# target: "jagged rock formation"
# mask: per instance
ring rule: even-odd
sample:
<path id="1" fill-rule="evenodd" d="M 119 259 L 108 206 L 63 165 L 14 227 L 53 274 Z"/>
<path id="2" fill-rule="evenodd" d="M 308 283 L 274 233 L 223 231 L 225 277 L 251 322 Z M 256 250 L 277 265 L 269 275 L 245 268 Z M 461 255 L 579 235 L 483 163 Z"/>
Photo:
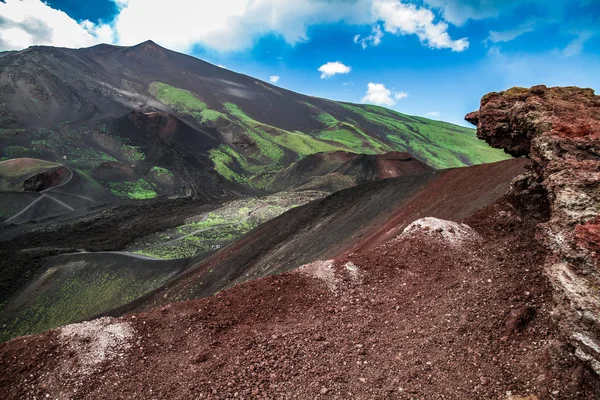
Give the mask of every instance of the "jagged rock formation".
<path id="1" fill-rule="evenodd" d="M 521 179 L 529 187 L 540 184 L 546 190 L 551 210 L 550 220 L 542 225 L 543 233 L 541 239 L 550 251 L 546 261 L 546 271 L 554 286 L 560 323 L 570 336 L 577 349 L 576 353 L 580 358 L 590 361 L 596 371 L 600 373 L 600 273 L 599 269 L 600 253 L 600 96 L 596 96 L 593 90 L 573 87 L 548 87 L 541 85 L 530 89 L 516 88 L 497 93 L 490 93 L 482 98 L 480 110 L 467 115 L 466 119 L 478 126 L 477 136 L 495 147 L 503 148 L 509 153 L 516 156 L 527 155 L 533 162 L 531 172 Z"/>

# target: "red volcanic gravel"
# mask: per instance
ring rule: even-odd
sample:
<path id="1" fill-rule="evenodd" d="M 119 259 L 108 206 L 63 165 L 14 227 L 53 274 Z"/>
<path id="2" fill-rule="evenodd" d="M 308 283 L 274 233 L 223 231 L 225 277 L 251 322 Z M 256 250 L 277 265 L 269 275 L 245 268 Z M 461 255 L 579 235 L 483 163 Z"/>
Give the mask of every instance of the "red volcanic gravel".
<path id="1" fill-rule="evenodd" d="M 506 199 L 483 210 L 465 221 L 476 233 L 463 226 L 443 225 L 416 229 L 371 250 L 342 257 L 331 262 L 317 262 L 288 273 L 247 282 L 209 298 L 173 304 L 138 315 L 100 321 L 13 340 L 0 345 L 0 391 L 6 399 L 60 398 L 87 399 L 288 399 L 597 399 L 600 395 L 600 385 L 593 373 L 577 360 L 550 318 L 551 292 L 540 268 L 546 252 L 534 241 L 537 220 L 518 213 L 517 206 L 531 202 Z"/>

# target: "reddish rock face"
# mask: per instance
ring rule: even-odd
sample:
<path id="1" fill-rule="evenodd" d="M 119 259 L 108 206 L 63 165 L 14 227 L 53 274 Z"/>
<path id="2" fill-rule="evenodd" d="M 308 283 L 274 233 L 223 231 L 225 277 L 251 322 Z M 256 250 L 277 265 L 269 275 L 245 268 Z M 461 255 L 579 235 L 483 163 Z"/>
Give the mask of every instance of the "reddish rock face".
<path id="1" fill-rule="evenodd" d="M 548 88 L 541 84 L 530 89 L 520 88 L 512 88 L 503 92 L 492 92 L 482 97 L 480 110 L 468 114 L 464 119 L 478 126 L 478 137 L 484 140 L 493 147 L 502 148 L 508 153 L 515 156 L 530 155 L 532 139 L 542 135 L 574 140 L 580 143 L 586 143 L 592 140 L 598 140 L 600 129 L 600 97 L 595 95 L 593 89 L 583 89 L 575 87 L 558 87 Z"/>
<path id="2" fill-rule="evenodd" d="M 545 188 L 551 208 L 551 219 L 541 227 L 544 233 L 540 238 L 551 251 L 551 256 L 547 261 L 547 272 L 555 287 L 561 323 L 576 343 L 580 357 L 589 360 L 596 370 L 600 372 L 600 96 L 596 96 L 593 90 L 573 87 L 557 87 L 535 86 L 530 89 L 513 88 L 503 92 L 488 94 L 482 98 L 480 110 L 467 114 L 466 120 L 477 125 L 477 135 L 492 146 L 500 148 L 515 156 L 527 156 L 532 160 L 533 168 L 528 177 L 530 182 L 539 182 Z"/>

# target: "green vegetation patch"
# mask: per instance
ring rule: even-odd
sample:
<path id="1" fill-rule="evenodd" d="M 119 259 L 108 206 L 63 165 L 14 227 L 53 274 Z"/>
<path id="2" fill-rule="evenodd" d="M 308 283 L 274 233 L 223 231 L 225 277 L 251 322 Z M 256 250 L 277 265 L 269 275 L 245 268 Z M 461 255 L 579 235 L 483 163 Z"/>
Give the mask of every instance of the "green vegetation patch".
<path id="1" fill-rule="evenodd" d="M 367 121 L 378 126 L 383 130 L 378 134 L 394 144 L 394 149 L 400 151 L 407 151 L 435 168 L 450 168 L 503 160 L 511 158 L 501 150 L 492 148 L 476 137 L 475 130 L 439 121 L 430 120 L 425 118 L 408 116 L 385 108 L 371 105 L 356 105 L 345 103 L 338 103 L 343 107 L 357 114 Z"/>
<path id="2" fill-rule="evenodd" d="M 233 201 L 214 211 L 200 215 L 190 220 L 186 224 L 173 229 L 148 236 L 139 240 L 130 247 L 129 251 L 153 257 L 168 259 L 173 259 L 196 256 L 213 250 L 217 250 L 236 240 L 259 225 L 278 216 L 288 210 L 323 196 L 327 193 L 315 191 L 305 192 L 284 192 L 262 198 L 250 198 Z"/>
<path id="3" fill-rule="evenodd" d="M 141 151 L 139 147 L 127 145 L 128 144 L 122 144 L 121 147 L 121 151 L 125 159 L 130 162 L 134 162 L 144 160 L 145 156 L 145 154 Z"/>
<path id="4" fill-rule="evenodd" d="M 331 129 L 321 132 L 318 137 L 322 139 L 340 143 L 353 152 L 365 154 L 377 154 L 393 150 L 393 148 L 364 133 L 361 129 L 351 124 L 345 123 L 340 123 L 338 129 Z"/>
<path id="5" fill-rule="evenodd" d="M 284 168 L 283 159 L 287 151 L 294 153 L 301 157 L 320 152 L 327 152 L 348 149 L 342 144 L 329 143 L 312 137 L 302 132 L 292 132 L 259 122 L 250 117 L 234 103 L 225 103 L 224 108 L 228 113 L 231 121 L 239 127 L 256 145 L 256 151 L 248 155 L 244 155 L 228 146 L 224 145 L 210 151 L 210 157 L 214 164 L 217 172 L 227 179 L 259 188 L 265 188 L 273 175 Z"/>
<path id="6" fill-rule="evenodd" d="M 326 126 L 329 127 L 336 125 L 339 121 L 334 117 L 330 114 L 326 113 L 319 113 L 315 118 L 320 122 Z"/>
<path id="7" fill-rule="evenodd" d="M 24 129 L 18 128 L 19 129 L 14 129 L 0 128 L 0 139 L 8 138 L 13 137 L 22 132 L 24 132 Z"/>
<path id="8" fill-rule="evenodd" d="M 12 145 L 10 146 L 3 147 L 2 154 L 9 159 L 14 158 L 24 158 L 28 157 L 31 158 L 40 157 L 41 153 L 39 149 L 29 148 L 21 146 Z"/>
<path id="9" fill-rule="evenodd" d="M 104 152 L 90 148 L 81 148 L 77 147 L 71 152 L 72 156 L 67 156 L 64 160 L 64 162 L 75 169 L 78 169 L 90 173 L 96 167 L 105 162 L 118 162 L 118 160 Z"/>
<path id="10" fill-rule="evenodd" d="M 193 115 L 200 123 L 204 124 L 211 123 L 215 123 L 221 120 L 228 120 L 227 115 L 221 112 L 214 110 L 210 109 L 206 109 L 198 113 L 193 113 Z"/>
<path id="11" fill-rule="evenodd" d="M 154 190 L 154 185 L 150 183 L 143 179 L 133 182 L 126 181 L 120 182 L 110 182 L 109 185 L 111 191 L 115 196 L 123 198 L 127 198 L 139 200 L 155 198 L 157 194 Z"/>
<path id="12" fill-rule="evenodd" d="M 174 176 L 172 172 L 165 168 L 157 166 L 155 166 L 151 168 L 150 173 L 151 177 L 156 181 L 160 183 L 167 184 L 172 184 L 173 182 Z"/>
<path id="13" fill-rule="evenodd" d="M 193 93 L 187 90 L 168 85 L 160 82 L 153 82 L 150 86 L 149 91 L 162 103 L 172 107 L 180 114 L 193 116 L 200 124 L 213 124 L 221 120 L 227 120 L 228 116 L 220 111 L 209 109 L 206 104 L 202 101 Z"/>
<path id="14" fill-rule="evenodd" d="M 247 183 L 247 178 L 237 173 L 233 169 L 235 164 L 242 156 L 240 155 L 227 145 L 220 145 L 220 146 L 209 151 L 209 157 L 213 163 L 217 172 L 229 181 L 235 181 L 241 183 Z"/>
<path id="15" fill-rule="evenodd" d="M 0 342 L 16 336 L 36 333 L 92 317 L 128 303 L 161 286 L 180 271 L 179 265 L 160 261 L 152 262 L 145 262 L 141 260 L 123 260 L 119 265 L 115 262 L 108 266 L 85 261 L 71 261 L 50 267 L 42 276 L 38 277 L 32 286 L 10 305 L 2 310 L 0 317 L 5 325 L 0 330 Z"/>
<path id="16" fill-rule="evenodd" d="M 340 150 L 344 150 L 345 146 L 338 144 L 334 144 L 321 141 L 301 132 L 281 131 L 281 135 L 273 136 L 272 140 L 276 143 L 295 152 L 301 157 L 320 152 L 330 152 Z"/>
<path id="17" fill-rule="evenodd" d="M 195 94 L 187 90 L 175 87 L 159 82 L 152 82 L 149 90 L 158 100 L 167 105 L 172 107 L 177 110 L 177 112 L 184 114 L 191 114 L 194 112 L 199 112 L 205 110 L 207 107 L 205 103 L 198 99 Z"/>

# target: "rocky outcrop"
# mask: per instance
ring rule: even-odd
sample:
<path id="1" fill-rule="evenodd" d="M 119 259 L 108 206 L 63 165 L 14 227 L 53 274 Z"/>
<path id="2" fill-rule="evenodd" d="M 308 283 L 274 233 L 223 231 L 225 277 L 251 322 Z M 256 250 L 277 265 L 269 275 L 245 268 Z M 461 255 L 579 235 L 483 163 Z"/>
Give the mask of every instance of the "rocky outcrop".
<path id="1" fill-rule="evenodd" d="M 546 191 L 551 210 L 551 216 L 548 222 L 542 224 L 540 238 L 551 252 L 546 262 L 546 271 L 555 289 L 559 322 L 576 347 L 576 354 L 582 359 L 589 361 L 596 371 L 600 372 L 600 129 L 600 96 L 596 96 L 593 90 L 573 87 L 548 87 L 541 85 L 529 89 L 513 88 L 503 92 L 488 94 L 482 98 L 480 110 L 467 115 L 466 120 L 478 126 L 477 135 L 492 146 L 500 148 L 515 156 L 527 156 L 533 161 L 531 172 L 523 180 L 533 185 L 541 184 Z"/>

